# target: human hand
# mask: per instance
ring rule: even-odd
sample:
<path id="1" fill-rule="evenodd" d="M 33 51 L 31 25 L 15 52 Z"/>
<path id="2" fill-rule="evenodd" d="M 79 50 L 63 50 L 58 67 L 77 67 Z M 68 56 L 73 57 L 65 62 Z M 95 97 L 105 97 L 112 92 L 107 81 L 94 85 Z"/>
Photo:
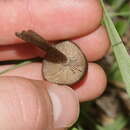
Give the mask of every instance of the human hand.
<path id="1" fill-rule="evenodd" d="M 109 47 L 109 42 L 106 31 L 103 26 L 99 26 L 102 18 L 102 11 L 99 0 L 89 0 L 91 1 L 83 0 L 82 1 L 76 0 L 54 0 L 56 1 L 50 0 L 37 0 L 25 1 L 27 0 L 20 1 L 16 0 L 12 1 L 7 1 L 1 0 L 0 5 L 1 16 L 0 25 L 0 61 L 7 60 L 26 59 L 44 55 L 41 51 L 32 45 L 25 43 L 17 38 L 14 34 L 16 32 L 21 32 L 22 30 L 26 30 L 31 29 L 37 32 L 47 40 L 55 40 L 70 39 L 74 41 L 83 51 L 89 61 L 88 72 L 84 80 L 74 86 L 73 85 L 73 90 L 68 87 L 64 86 L 60 86 L 49 83 L 43 80 L 41 74 L 41 63 L 33 63 L 1 75 L 0 80 L 1 91 L 0 92 L 0 109 L 1 107 L 0 128 L 3 129 L 13 129 L 36 130 L 47 130 L 48 126 L 57 128 L 68 127 L 74 123 L 78 116 L 79 112 L 79 102 L 91 100 L 102 94 L 105 88 L 106 84 L 106 78 L 104 72 L 100 66 L 92 62 L 99 59 L 105 55 Z M 0 66 L 0 71 L 1 71 L 9 67 L 9 66 Z"/>

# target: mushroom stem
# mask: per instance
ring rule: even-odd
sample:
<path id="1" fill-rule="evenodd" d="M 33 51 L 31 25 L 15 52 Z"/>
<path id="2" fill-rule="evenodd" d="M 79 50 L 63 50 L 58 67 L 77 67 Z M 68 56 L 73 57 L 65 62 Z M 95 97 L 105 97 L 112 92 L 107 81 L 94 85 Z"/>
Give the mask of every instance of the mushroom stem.
<path id="1" fill-rule="evenodd" d="M 54 47 L 50 45 L 49 44 L 47 41 L 38 34 L 35 32 L 31 30 L 27 30 L 29 31 L 22 31 L 21 33 L 17 32 L 15 33 L 17 37 L 18 37 L 25 41 L 33 44 L 47 52 L 48 57 L 47 60 L 49 60 L 53 62 L 61 62 L 59 63 L 64 62 L 68 61 L 67 60 L 67 58 L 64 54 Z"/>

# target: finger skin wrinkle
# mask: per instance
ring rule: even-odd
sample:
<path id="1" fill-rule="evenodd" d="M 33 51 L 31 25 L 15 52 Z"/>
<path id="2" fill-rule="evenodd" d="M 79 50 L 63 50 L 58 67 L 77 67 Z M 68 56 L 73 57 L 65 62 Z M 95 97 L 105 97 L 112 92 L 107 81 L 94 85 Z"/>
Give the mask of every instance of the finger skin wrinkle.
<path id="1" fill-rule="evenodd" d="M 18 85 L 15 85 L 17 81 L 14 80 L 14 86 L 16 86 L 14 89 L 16 96 L 17 102 L 18 100 L 17 106 L 19 106 L 19 112 L 21 116 L 20 117 L 23 123 L 24 124 L 31 125 L 29 124 L 34 124 L 34 127 L 32 128 L 39 128 L 39 124 L 41 109 L 39 108 L 41 108 L 38 95 L 37 95 L 34 97 L 34 95 L 31 95 L 27 93 L 26 98 L 30 101 L 29 104 L 28 102 L 29 106 L 25 104 L 24 98 L 23 97 L 23 93 L 18 90 Z M 27 80 L 28 84 L 32 84 L 29 86 L 32 86 L 28 89 L 34 89 L 34 91 L 38 91 L 37 90 L 33 85 L 32 82 L 28 81 Z M 29 110 L 31 107 L 33 112 L 34 110 L 35 112 L 33 113 L 33 117 Z M 31 99 L 31 98 L 33 99 L 31 103 Z M 31 126 L 27 126 L 30 127 L 31 129 Z M 33 96 L 34 98 L 32 98 Z"/>
<path id="2" fill-rule="evenodd" d="M 15 123 L 18 124 L 19 124 L 19 128 L 24 128 L 24 126 L 27 126 L 29 130 L 33 127 L 33 128 L 41 130 L 42 125 L 41 120 L 43 116 L 40 114 L 42 113 L 41 100 L 39 95 L 39 91 L 37 87 L 29 80 L 24 78 L 16 77 L 11 77 L 7 76 L 9 77 L 1 77 L 0 80 L 6 87 L 2 88 L 5 90 L 6 89 L 7 96 L 3 97 L 6 102 L 5 101 L 5 105 L 8 101 L 9 102 L 8 105 L 9 107 L 7 112 L 11 115 L 7 116 L 11 122 L 9 122 L 9 125 L 12 121 L 12 125 L 14 124 L 15 126 Z M 16 122 L 14 123 L 12 120 L 12 117 L 14 121 Z M 8 81 L 6 80 L 8 79 Z M 10 84 L 11 82 L 11 86 Z M 7 84 L 6 82 L 7 81 Z"/>
<path id="3" fill-rule="evenodd" d="M 19 112 L 21 116 L 22 122 L 26 123 L 24 122 L 26 122 L 26 118 L 24 110 L 24 105 L 21 97 L 20 96 L 19 92 L 18 92 L 16 87 L 14 87 L 14 90 L 16 95 L 15 95 L 17 100 L 20 101 L 16 104 L 19 106 Z M 16 86 L 15 83 L 15 81 L 13 85 Z"/>

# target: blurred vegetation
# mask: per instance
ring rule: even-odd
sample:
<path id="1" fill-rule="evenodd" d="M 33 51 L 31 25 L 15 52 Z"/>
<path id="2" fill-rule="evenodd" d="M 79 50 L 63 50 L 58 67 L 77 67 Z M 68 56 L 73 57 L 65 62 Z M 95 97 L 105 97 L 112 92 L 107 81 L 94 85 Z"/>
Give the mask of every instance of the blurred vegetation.
<path id="1" fill-rule="evenodd" d="M 103 67 L 106 73 L 108 78 L 108 82 L 107 89 L 102 96 L 97 99 L 96 100 L 84 103 L 81 104 L 81 110 L 79 119 L 76 123 L 70 130 L 130 130 L 130 100 L 126 92 L 124 82 L 123 84 L 122 78 L 120 74 L 120 72 L 111 48 L 110 49 L 108 55 L 104 57 L 104 58 L 97 62 L 99 64 Z M 120 35 L 129 54 L 130 54 L 130 1 L 128 0 L 104 0 L 107 9 L 109 13 L 109 14 L 114 22 L 116 28 Z"/>
<path id="2" fill-rule="evenodd" d="M 125 86 L 122 80 L 119 69 L 114 56 L 113 55 L 112 49 L 110 47 L 110 49 L 107 56 L 104 57 L 99 61 L 96 62 L 101 65 L 104 69 L 107 75 L 108 79 L 107 89 L 103 94 L 103 95 L 95 100 L 88 102 L 83 103 L 81 104 L 81 108 L 80 115 L 78 121 L 69 129 L 72 130 L 130 130 L 130 100 L 125 90 Z M 107 9 L 112 19 L 113 20 L 117 30 L 119 33 L 129 54 L 130 54 L 130 1 L 128 0 L 104 0 Z M 41 61 L 43 59 L 37 58 L 36 59 L 32 59 L 25 61 L 10 61 L 0 62 L 0 65 L 7 64 L 14 64 L 16 65 L 12 67 L 7 70 L 5 70 L 2 72 L 0 72 L 0 74 L 4 73 L 21 66 L 29 63 Z"/>

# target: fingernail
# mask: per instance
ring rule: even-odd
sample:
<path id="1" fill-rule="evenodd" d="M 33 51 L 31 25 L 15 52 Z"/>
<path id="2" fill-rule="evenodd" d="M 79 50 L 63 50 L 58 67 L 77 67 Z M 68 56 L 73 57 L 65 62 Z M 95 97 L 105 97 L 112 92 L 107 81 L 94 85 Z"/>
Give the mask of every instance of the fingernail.
<path id="1" fill-rule="evenodd" d="M 79 100 L 75 93 L 72 89 L 67 86 L 61 86 L 56 85 L 48 87 L 48 92 L 52 102 L 53 112 L 53 121 L 54 119 L 53 127 L 56 128 L 60 128 L 69 127 L 73 125 L 78 118 L 79 114 Z"/>

